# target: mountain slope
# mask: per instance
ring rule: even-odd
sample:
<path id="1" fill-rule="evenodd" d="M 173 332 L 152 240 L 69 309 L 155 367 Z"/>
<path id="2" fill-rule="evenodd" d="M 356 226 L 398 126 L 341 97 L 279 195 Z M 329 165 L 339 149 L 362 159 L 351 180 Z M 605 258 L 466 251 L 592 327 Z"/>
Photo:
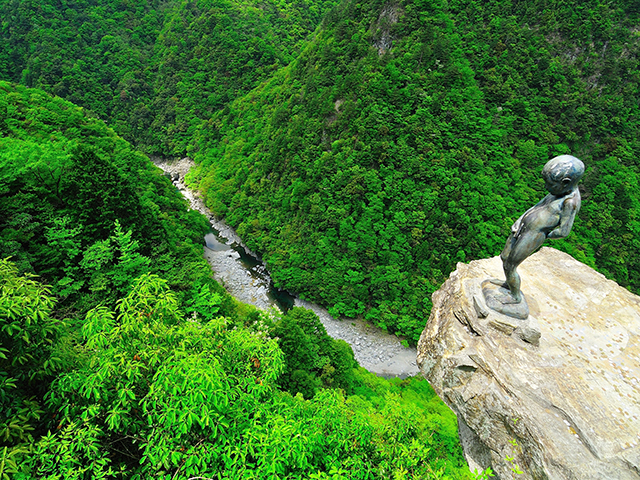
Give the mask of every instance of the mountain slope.
<path id="1" fill-rule="evenodd" d="M 291 60 L 303 41 L 317 26 L 326 10 L 335 4 L 335 0 L 283 2 L 236 0 L 211 0 L 154 2 L 111 0 L 107 1 L 69 2 L 62 8 L 58 1 L 47 0 L 43 2 L 0 0 L 0 10 L 6 18 L 0 29 L 0 79 L 40 88 L 83 106 L 107 122 L 123 137 L 148 153 L 165 155 L 185 153 L 187 142 L 194 128 L 238 96 L 247 92 Z"/>
<path id="2" fill-rule="evenodd" d="M 153 61 L 155 97 L 151 108 L 155 116 L 151 126 L 159 144 L 165 144 L 171 153 L 179 154 L 184 152 L 195 130 L 199 125 L 236 98 L 248 92 L 292 60 L 309 34 L 320 22 L 325 11 L 335 4 L 335 0 L 284 2 L 258 2 L 243 0 L 185 1 L 173 9 L 160 33 L 155 48 L 156 53 Z"/>
<path id="3" fill-rule="evenodd" d="M 102 122 L 87 116 L 84 110 L 58 97 L 53 97 L 41 91 L 0 81 L 0 234 L 0 258 L 12 257 L 22 272 L 35 273 L 54 286 L 53 292 L 75 307 L 85 309 L 118 297 L 119 287 L 126 288 L 144 263 L 151 272 L 162 275 L 181 296 L 190 296 L 190 288 L 196 292 L 202 282 L 214 284 L 208 265 L 202 257 L 202 238 L 208 228 L 206 218 L 188 208 L 188 204 L 158 168 Z M 121 262 L 127 258 L 131 260 L 127 267 Z"/>
<path id="4" fill-rule="evenodd" d="M 226 217 L 253 249 L 262 252 L 277 284 L 333 307 L 333 314 L 361 315 L 416 340 L 430 309 L 430 295 L 459 261 L 499 254 L 514 218 L 545 194 L 538 172 L 551 156 L 571 152 L 584 160 L 588 168 L 583 184 L 583 208 L 570 239 L 553 243 L 632 289 L 640 289 L 637 158 L 640 152 L 638 120 L 638 13 L 628 1 L 604 7 L 590 1 L 577 9 L 563 3 L 535 2 L 527 7 L 496 2 L 416 2 L 397 4 L 374 0 L 366 2 L 345 1 L 326 16 L 321 30 L 296 61 L 203 126 L 192 150 L 201 166 L 195 178 L 215 212 Z"/>

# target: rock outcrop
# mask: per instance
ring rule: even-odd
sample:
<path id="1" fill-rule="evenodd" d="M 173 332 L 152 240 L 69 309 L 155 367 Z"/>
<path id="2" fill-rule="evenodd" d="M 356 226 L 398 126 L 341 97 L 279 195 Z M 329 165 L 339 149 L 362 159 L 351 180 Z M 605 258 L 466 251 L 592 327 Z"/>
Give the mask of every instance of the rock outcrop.
<path id="1" fill-rule="evenodd" d="M 640 298 L 566 254 L 550 248 L 543 248 L 524 262 L 518 269 L 531 313 L 527 326 L 486 308 L 480 284 L 488 278 L 504 278 L 499 257 L 459 265 L 441 289 L 434 293 L 432 314 L 418 344 L 418 365 L 438 394 L 457 413 L 462 444 L 471 468 L 491 468 L 501 479 L 598 480 L 640 480 Z"/>

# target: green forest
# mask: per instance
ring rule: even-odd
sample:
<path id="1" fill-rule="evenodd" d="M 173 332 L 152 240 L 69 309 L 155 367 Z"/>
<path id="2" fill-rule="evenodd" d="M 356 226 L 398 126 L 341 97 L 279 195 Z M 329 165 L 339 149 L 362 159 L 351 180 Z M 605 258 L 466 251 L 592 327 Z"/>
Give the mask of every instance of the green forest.
<path id="1" fill-rule="evenodd" d="M 191 181 L 205 193 L 210 207 L 234 226 L 252 249 L 262 253 L 278 285 L 329 306 L 333 315 L 360 316 L 416 342 L 430 313 L 430 297 L 458 263 L 499 254 L 514 220 L 546 194 L 539 172 L 552 156 L 571 153 L 588 165 L 582 187 L 583 206 L 571 236 L 553 244 L 635 292 L 640 292 L 640 243 L 638 165 L 640 154 L 640 38 L 637 3 L 603 6 L 593 1 L 579 6 L 564 2 L 412 2 L 402 5 L 347 0 L 328 13 L 315 37 L 292 63 L 200 127 L 189 152 L 200 164 Z"/>
<path id="2" fill-rule="evenodd" d="M 456 418 L 423 379 L 380 379 L 358 366 L 348 343 L 330 338 L 314 313 L 297 307 L 285 313 L 265 312 L 234 300 L 214 279 L 203 254 L 203 237 L 210 229 L 206 218 L 192 209 L 149 158 L 193 157 L 197 166 L 186 179 L 218 217 L 224 218 L 265 262 L 276 286 L 328 307 L 333 316 L 364 319 L 415 344 L 431 311 L 431 297 L 459 262 L 499 255 L 514 219 L 546 194 L 539 172 L 552 156 L 569 153 L 582 159 L 588 169 L 580 186 L 583 204 L 570 237 L 552 244 L 632 291 L 640 294 L 640 6 L 633 0 L 567 2 L 563 0 L 498 1 L 254 0 L 0 0 L 0 447 L 0 479 L 435 479 L 472 479 L 458 442 Z"/>
<path id="3" fill-rule="evenodd" d="M 203 255 L 202 239 L 208 227 L 206 218 L 192 209 L 158 168 L 104 123 L 68 101 L 35 89 L 0 81 L 1 132 L 0 251 L 0 479 L 185 479 L 197 476 L 222 479 L 333 478 L 470 478 L 457 438 L 456 419 L 423 379 L 384 380 L 358 367 L 349 344 L 329 337 L 314 312 L 294 307 L 285 314 L 268 313 L 236 301 L 215 281 Z"/>

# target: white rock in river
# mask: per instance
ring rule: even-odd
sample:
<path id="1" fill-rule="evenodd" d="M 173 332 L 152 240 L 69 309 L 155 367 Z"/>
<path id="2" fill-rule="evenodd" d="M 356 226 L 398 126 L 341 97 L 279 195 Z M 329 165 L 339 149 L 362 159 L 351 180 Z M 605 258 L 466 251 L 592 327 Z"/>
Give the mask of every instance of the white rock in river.
<path id="1" fill-rule="evenodd" d="M 440 396 L 458 415 L 462 443 L 471 469 L 491 467 L 500 479 L 599 480 L 640 480 L 640 298 L 564 253 L 544 247 L 517 268 L 522 278 L 522 288 L 541 333 L 538 347 L 526 342 L 509 329 L 498 330 L 501 315 L 491 310 L 485 319 L 474 309 L 473 296 L 483 302 L 479 283 L 488 278 L 504 278 L 499 257 L 459 265 L 441 289 L 434 293 L 432 314 L 418 344 L 418 365 Z M 512 470 L 515 463 L 525 473 L 515 476 Z"/>

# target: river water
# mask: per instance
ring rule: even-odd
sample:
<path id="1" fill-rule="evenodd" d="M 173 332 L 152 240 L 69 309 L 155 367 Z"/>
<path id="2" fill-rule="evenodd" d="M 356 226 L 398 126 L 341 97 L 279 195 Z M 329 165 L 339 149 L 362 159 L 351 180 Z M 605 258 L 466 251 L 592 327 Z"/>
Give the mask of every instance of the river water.
<path id="1" fill-rule="evenodd" d="M 238 300 L 265 310 L 275 308 L 285 311 L 293 306 L 299 306 L 315 311 L 331 337 L 344 340 L 352 346 L 355 357 L 359 364 L 368 370 L 379 375 L 390 377 L 395 376 L 404 377 L 416 375 L 418 371 L 416 363 L 416 349 L 402 346 L 399 338 L 359 320 L 333 318 L 326 309 L 318 305 L 298 298 L 288 292 L 276 289 L 273 285 L 268 272 L 256 254 L 250 251 L 234 231 L 224 221 L 216 219 L 206 207 L 198 194 L 187 188 L 184 182 L 184 176 L 193 164 L 192 160 L 186 158 L 179 160 L 170 161 L 154 159 L 154 163 L 172 178 L 173 183 L 190 203 L 191 207 L 210 218 L 211 230 L 204 238 L 205 247 L 204 254 L 212 269 L 215 278 Z"/>

